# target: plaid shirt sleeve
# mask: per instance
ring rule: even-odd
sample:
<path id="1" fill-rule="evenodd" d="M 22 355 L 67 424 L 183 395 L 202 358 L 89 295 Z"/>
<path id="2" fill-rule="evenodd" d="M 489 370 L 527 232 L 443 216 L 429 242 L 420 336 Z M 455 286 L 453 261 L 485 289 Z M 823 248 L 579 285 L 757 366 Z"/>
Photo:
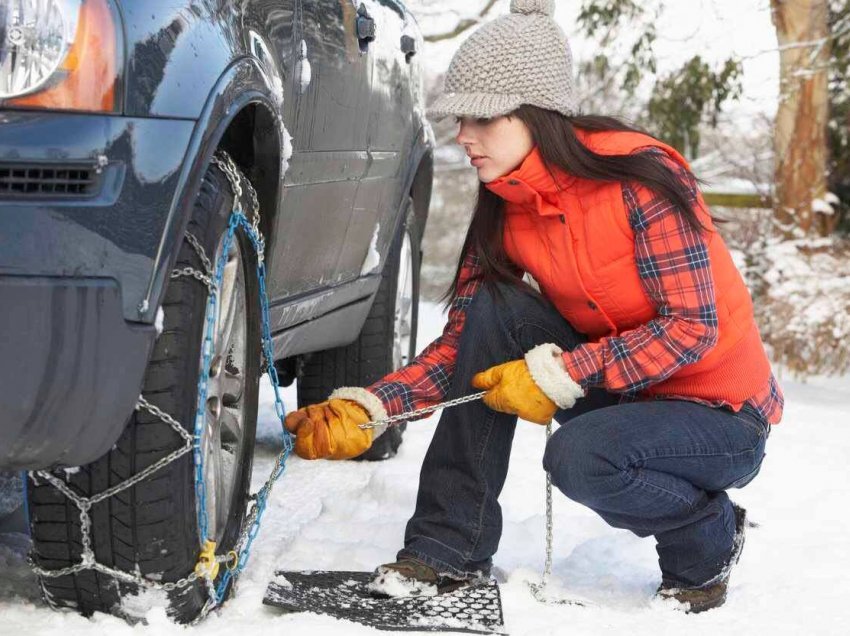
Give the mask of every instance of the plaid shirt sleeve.
<path id="1" fill-rule="evenodd" d="M 637 183 L 623 183 L 623 193 L 630 224 L 634 230 L 636 263 L 645 291 L 657 308 L 657 317 L 633 329 L 580 346 L 562 354 L 568 373 L 582 387 L 600 386 L 612 392 L 633 393 L 665 379 L 682 367 L 696 362 L 717 343 L 717 321 L 714 287 L 707 246 L 701 233 L 694 230 L 672 202 Z M 697 185 L 691 174 L 660 150 L 650 150 L 685 183 L 695 204 L 698 196 Z"/>
<path id="2" fill-rule="evenodd" d="M 481 283 L 478 257 L 471 252 L 464 256 L 457 285 L 457 296 L 449 308 L 448 319 L 441 336 L 424 349 L 413 361 L 366 388 L 370 392 L 378 397 L 390 416 L 437 404 L 443 400 L 449 389 L 455 367 L 458 343 L 465 323 L 467 308 Z"/>

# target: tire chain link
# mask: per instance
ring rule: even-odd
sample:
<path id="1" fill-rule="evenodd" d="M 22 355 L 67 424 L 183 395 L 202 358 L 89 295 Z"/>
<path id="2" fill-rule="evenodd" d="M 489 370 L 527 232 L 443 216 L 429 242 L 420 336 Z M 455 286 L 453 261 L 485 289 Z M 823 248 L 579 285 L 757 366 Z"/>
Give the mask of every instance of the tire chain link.
<path id="1" fill-rule="evenodd" d="M 546 470 L 545 500 L 546 516 L 545 561 L 541 583 L 529 583 L 532 594 L 538 602 L 549 604 L 558 604 L 580 606 L 587 605 L 582 601 L 570 598 L 556 598 L 550 595 L 547 590 L 551 576 L 553 557 L 553 518 L 551 473 Z M 552 435 L 552 425 L 551 420 L 546 427 L 546 439 L 547 445 Z"/>
<path id="2" fill-rule="evenodd" d="M 419 416 L 427 414 L 443 408 L 448 408 L 473 401 L 480 400 L 487 392 L 483 391 L 477 393 L 471 394 L 416 410 L 403 413 L 383 419 L 375 420 L 359 425 L 360 429 L 370 429 L 397 424 Z"/>

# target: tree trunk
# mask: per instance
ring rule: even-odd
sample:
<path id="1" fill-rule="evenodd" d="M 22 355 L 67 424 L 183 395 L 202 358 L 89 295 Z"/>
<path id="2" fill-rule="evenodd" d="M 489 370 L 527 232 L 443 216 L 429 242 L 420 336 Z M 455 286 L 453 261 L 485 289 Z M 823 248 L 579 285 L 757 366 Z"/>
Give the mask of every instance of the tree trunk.
<path id="1" fill-rule="evenodd" d="M 772 16 L 780 49 L 780 94 L 775 133 L 776 169 L 775 173 L 776 187 L 775 216 L 783 235 L 789 238 L 802 234 L 826 236 L 834 229 L 835 215 L 824 213 L 822 205 L 813 205 L 816 200 L 823 201 L 827 192 L 827 163 L 828 159 L 827 126 L 829 110 L 828 75 L 830 40 L 828 25 L 828 0 L 771 0 Z"/>

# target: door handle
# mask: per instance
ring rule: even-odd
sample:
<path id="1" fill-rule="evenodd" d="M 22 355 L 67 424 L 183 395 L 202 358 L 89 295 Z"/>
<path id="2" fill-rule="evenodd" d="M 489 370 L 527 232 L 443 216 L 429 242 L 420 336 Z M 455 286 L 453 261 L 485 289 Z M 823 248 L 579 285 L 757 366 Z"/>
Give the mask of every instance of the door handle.
<path id="1" fill-rule="evenodd" d="M 364 4 L 361 4 L 357 11 L 356 28 L 358 39 L 361 43 L 368 43 L 374 40 L 376 36 L 376 24 L 374 20 L 369 14 Z"/>
<path id="2" fill-rule="evenodd" d="M 415 38 L 409 35 L 402 35 L 400 42 L 401 51 L 404 53 L 406 61 L 409 62 L 411 57 L 417 53 L 416 42 Z"/>

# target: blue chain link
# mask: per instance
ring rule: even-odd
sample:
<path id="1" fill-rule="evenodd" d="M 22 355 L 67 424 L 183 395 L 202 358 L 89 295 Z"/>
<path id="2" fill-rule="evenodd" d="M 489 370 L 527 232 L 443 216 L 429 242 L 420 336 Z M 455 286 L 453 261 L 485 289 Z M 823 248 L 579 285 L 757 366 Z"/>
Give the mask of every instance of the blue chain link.
<path id="1" fill-rule="evenodd" d="M 215 265 L 214 285 L 210 292 L 207 304 L 206 331 L 202 350 L 203 356 L 198 388 L 198 398 L 194 430 L 193 454 L 195 463 L 195 485 L 198 508 L 198 523 L 202 545 L 207 541 L 208 523 L 201 443 L 206 417 L 207 386 L 209 378 L 210 361 L 212 356 L 215 316 L 218 292 L 220 288 L 229 249 L 237 229 L 241 226 L 250 240 L 257 254 L 257 271 L 261 312 L 263 353 L 267 368 L 267 375 L 275 393 L 275 412 L 283 425 L 285 411 L 279 390 L 278 375 L 274 363 L 269 312 L 264 254 L 264 240 L 248 221 L 241 208 L 235 206 L 230 217 L 220 256 Z M 247 540 L 238 555 L 236 566 L 225 571 L 216 589 L 216 604 L 220 604 L 224 599 L 230 581 L 241 573 L 249 559 L 253 542 L 257 536 L 272 486 L 283 474 L 286 462 L 293 448 L 293 437 L 282 426 L 283 438 L 283 449 L 279 456 L 276 471 L 255 496 L 252 525 L 248 532 Z"/>

